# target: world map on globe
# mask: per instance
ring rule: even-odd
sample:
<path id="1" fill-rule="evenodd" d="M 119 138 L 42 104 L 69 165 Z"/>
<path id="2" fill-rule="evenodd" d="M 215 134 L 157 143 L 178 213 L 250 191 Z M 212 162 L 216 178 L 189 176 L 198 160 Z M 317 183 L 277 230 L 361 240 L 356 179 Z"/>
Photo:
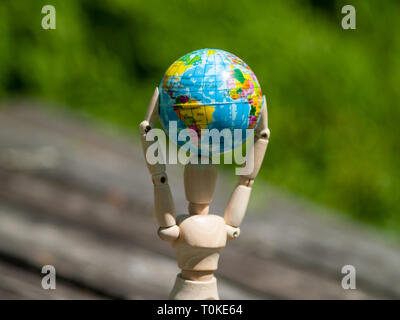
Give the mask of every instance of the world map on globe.
<path id="1" fill-rule="evenodd" d="M 262 92 L 258 81 L 254 73 L 246 63 L 232 53 L 217 49 L 201 49 L 189 53 L 181 57 L 168 68 L 159 85 L 160 98 L 159 103 L 159 111 L 162 126 L 173 141 L 178 145 L 188 150 L 201 154 L 205 153 L 211 155 L 228 152 L 241 146 L 246 139 L 246 129 L 254 129 L 259 121 L 262 104 Z M 210 145 L 204 146 L 201 138 L 205 128 L 214 132 L 226 129 L 231 132 L 232 139 L 222 139 L 216 142 L 212 139 Z M 190 133 L 183 141 L 178 138 L 180 132 L 184 129 L 193 129 L 186 131 Z M 170 125 L 173 120 L 176 124 L 177 134 L 173 135 L 170 131 Z M 241 139 L 234 139 L 235 132 L 241 132 Z"/>

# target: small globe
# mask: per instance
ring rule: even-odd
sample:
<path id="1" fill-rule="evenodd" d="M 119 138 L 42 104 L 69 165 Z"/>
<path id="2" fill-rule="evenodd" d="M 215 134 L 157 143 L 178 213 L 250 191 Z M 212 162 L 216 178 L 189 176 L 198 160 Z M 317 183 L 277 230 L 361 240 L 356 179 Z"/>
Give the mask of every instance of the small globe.
<path id="1" fill-rule="evenodd" d="M 201 49 L 189 53 L 180 58 L 170 66 L 163 77 L 159 86 L 160 95 L 159 108 L 161 122 L 164 129 L 172 140 L 178 145 L 189 151 L 204 155 L 213 155 L 228 152 L 241 146 L 246 139 L 246 129 L 255 129 L 259 121 L 259 117 L 262 106 L 262 95 L 259 83 L 254 73 L 246 63 L 236 56 L 223 50 L 213 49 Z M 220 133 L 223 138 L 219 139 L 211 139 L 214 133 Z M 231 133 L 231 139 L 224 134 Z M 207 128 L 211 134 L 207 135 Z M 183 129 L 192 129 L 183 131 Z"/>

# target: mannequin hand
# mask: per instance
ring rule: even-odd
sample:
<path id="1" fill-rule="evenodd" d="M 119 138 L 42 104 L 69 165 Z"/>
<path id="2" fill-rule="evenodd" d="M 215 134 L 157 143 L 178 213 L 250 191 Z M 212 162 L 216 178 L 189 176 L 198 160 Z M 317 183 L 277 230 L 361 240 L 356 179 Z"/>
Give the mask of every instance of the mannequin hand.
<path id="1" fill-rule="evenodd" d="M 270 136 L 270 131 L 268 127 L 268 112 L 267 107 L 266 98 L 267 97 L 263 96 L 263 105 L 260 117 L 260 121 L 256 129 L 255 133 L 256 137 L 268 140 Z"/>
<path id="2" fill-rule="evenodd" d="M 160 227 L 158 230 L 158 234 L 161 239 L 168 242 L 172 242 L 179 238 L 180 230 L 178 226 L 176 225 L 172 225 L 174 226 L 166 227 Z"/>

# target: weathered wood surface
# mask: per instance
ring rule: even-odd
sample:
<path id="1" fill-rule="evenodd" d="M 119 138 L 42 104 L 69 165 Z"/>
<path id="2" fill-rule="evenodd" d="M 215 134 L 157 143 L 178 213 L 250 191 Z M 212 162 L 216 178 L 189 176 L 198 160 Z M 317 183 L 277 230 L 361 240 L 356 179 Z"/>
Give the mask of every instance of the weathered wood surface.
<path id="1" fill-rule="evenodd" d="M 39 272 L 42 264 L 54 264 L 60 276 L 83 288 L 92 289 L 95 296 L 114 298 L 166 298 L 178 270 L 171 247 L 157 238 L 155 222 L 152 217 L 152 186 L 137 139 L 101 129 L 65 114 L 51 112 L 37 107 L 14 107 L 1 110 L 0 116 L 0 262 L 8 257 Z M 400 259 L 399 244 L 382 238 L 375 232 L 350 222 L 339 220 L 337 216 L 287 195 L 260 181 L 256 181 L 247 215 L 242 226 L 242 235 L 222 251 L 218 273 L 221 298 L 293 298 L 302 299 L 400 298 Z M 216 196 L 209 211 L 222 215 L 230 193 L 237 181 L 232 171 L 232 177 L 219 170 Z M 168 175 L 178 214 L 186 212 L 187 205 L 183 189 L 182 166 L 168 166 Z M 341 267 L 347 263 L 357 268 L 357 290 L 342 290 L 341 285 Z M 31 298 L 45 298 L 46 293 L 39 294 L 33 290 Z M 0 298 L 2 285 L 0 281 Z"/>
<path id="2" fill-rule="evenodd" d="M 170 275 L 175 275 L 179 270 L 172 259 L 151 252 L 131 244 L 121 242 L 111 236 L 103 235 L 69 223 L 61 223 L 40 217 L 33 216 L 5 206 L 0 206 L 0 247 L 3 254 L 13 257 L 19 261 L 23 261 L 33 267 L 47 265 L 54 265 L 59 275 L 85 287 L 91 288 L 107 297 L 137 299 L 161 299 L 166 297 L 174 282 L 174 278 Z M 221 289 L 231 299 L 242 297 L 252 298 L 254 296 L 247 294 L 222 280 L 220 284 Z M 58 293 L 57 288 L 54 293 Z"/>
<path id="3" fill-rule="evenodd" d="M 3 299 L 78 299 L 103 299 L 102 295 L 97 294 L 91 289 L 83 288 L 80 286 L 76 286 L 67 282 L 60 280 L 57 282 L 55 290 L 44 290 L 41 286 L 42 275 L 32 270 L 27 270 L 10 263 L 0 261 L 0 298 Z"/>

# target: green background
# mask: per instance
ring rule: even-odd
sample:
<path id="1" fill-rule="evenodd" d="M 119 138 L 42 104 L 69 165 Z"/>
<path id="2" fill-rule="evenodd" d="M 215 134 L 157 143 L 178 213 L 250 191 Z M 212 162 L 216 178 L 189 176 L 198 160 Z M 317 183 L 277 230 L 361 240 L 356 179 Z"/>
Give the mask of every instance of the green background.
<path id="1" fill-rule="evenodd" d="M 268 101 L 271 135 L 270 146 L 259 177 L 279 187 L 289 190 L 394 234 L 400 232 L 400 105 L 400 36 L 399 1 L 393 1 L 281 1 L 246 1 L 192 0 L 188 1 L 58 0 L 43 1 L 1 0 L 0 5 L 0 95 L 2 99 L 25 97 L 53 102 L 128 130 L 134 134 L 138 133 L 138 125 L 144 115 L 153 90 L 170 64 L 185 53 L 202 48 L 218 48 L 234 53 L 251 66 L 258 78 Z M 41 29 L 41 7 L 46 4 L 53 4 L 57 11 L 57 30 Z M 356 7 L 357 30 L 343 30 L 341 26 L 343 4 L 352 4 Z"/>

